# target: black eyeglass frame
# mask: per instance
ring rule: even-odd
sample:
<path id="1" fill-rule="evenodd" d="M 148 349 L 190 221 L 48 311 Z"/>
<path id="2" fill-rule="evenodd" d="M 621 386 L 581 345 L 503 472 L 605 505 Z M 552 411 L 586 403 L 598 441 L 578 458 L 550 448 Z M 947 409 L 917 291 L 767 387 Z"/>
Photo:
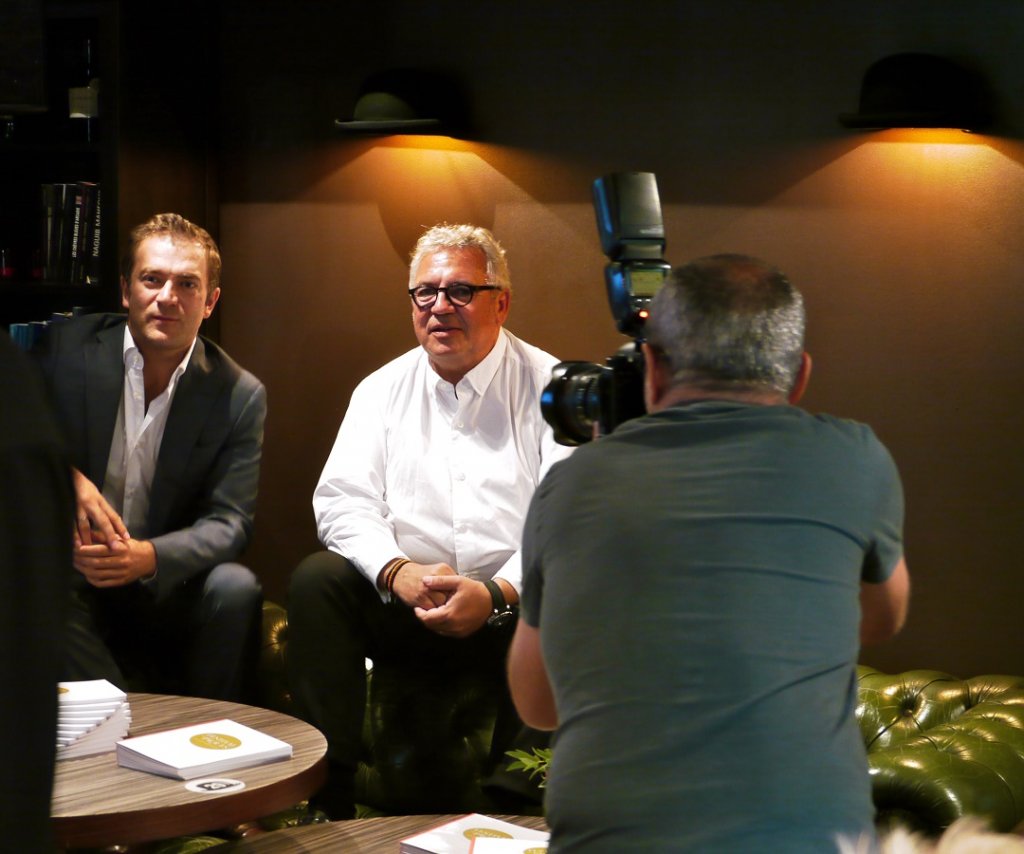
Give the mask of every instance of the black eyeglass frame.
<path id="1" fill-rule="evenodd" d="M 466 283 L 457 283 L 446 287 L 437 287 L 426 285 L 421 285 L 408 289 L 409 296 L 417 307 L 424 308 L 429 308 L 435 304 L 440 293 L 444 292 L 447 299 L 451 304 L 460 307 L 468 306 L 479 291 L 503 290 L 502 286 L 490 285 L 474 285 Z M 451 289 L 468 290 L 470 296 L 463 303 L 451 295 Z M 420 302 L 415 295 L 419 291 L 433 291 L 433 295 L 429 302 Z"/>

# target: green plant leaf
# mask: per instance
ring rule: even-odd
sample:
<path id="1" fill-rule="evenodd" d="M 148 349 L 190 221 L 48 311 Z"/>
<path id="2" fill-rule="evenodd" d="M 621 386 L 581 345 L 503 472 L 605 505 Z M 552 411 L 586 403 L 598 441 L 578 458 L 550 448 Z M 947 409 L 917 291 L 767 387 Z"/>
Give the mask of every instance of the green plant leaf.
<path id="1" fill-rule="evenodd" d="M 522 750 L 509 750 L 505 754 L 514 760 L 507 766 L 507 770 L 521 770 L 526 772 L 530 778 L 539 777 L 538 786 L 542 788 L 546 786 L 548 770 L 552 754 L 551 748 L 535 748 L 529 752 Z"/>

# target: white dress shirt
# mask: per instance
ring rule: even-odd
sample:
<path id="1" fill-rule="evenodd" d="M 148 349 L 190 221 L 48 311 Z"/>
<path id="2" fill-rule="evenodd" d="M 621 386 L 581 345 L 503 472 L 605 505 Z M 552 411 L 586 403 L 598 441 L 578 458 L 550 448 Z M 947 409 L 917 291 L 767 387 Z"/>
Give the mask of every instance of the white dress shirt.
<path id="1" fill-rule="evenodd" d="M 322 544 L 349 559 L 373 584 L 385 563 L 401 554 L 418 563 L 447 563 L 461 575 L 478 580 L 501 577 L 519 591 L 521 582 L 520 546 L 523 522 L 532 494 L 551 464 L 569 455 L 571 448 L 558 445 L 541 414 L 540 396 L 558 359 L 502 330 L 492 351 L 454 387 L 432 369 L 422 347 L 409 351 L 368 376 L 356 388 L 313 497 L 314 514 Z"/>
<path id="2" fill-rule="evenodd" d="M 195 341 L 173 373 L 165 390 L 146 406 L 143 370 L 144 361 L 126 324 L 124 332 L 123 357 L 125 366 L 123 391 L 115 425 L 102 492 L 105 498 L 120 515 L 133 539 L 146 539 L 149 535 L 146 524 L 151 488 L 159 452 L 170 408 L 178 381 L 186 368 L 195 346 Z"/>

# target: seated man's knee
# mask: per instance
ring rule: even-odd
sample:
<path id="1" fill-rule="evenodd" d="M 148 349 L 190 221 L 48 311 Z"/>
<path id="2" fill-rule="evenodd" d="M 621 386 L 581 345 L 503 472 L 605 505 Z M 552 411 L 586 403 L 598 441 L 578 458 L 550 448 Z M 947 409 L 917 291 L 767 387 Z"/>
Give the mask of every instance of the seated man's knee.
<path id="1" fill-rule="evenodd" d="M 306 602 L 315 602 L 326 596 L 351 589 L 352 585 L 368 585 L 367 581 L 347 559 L 336 553 L 328 550 L 323 550 L 309 555 L 298 564 L 290 579 L 289 602 L 289 610 Z"/>
<path id="2" fill-rule="evenodd" d="M 238 611 L 252 611 L 259 608 L 262 602 L 262 588 L 256 576 L 246 567 L 236 563 L 224 563 L 213 568 L 206 577 L 203 590 L 204 598 L 213 602 L 218 609 L 223 608 Z"/>

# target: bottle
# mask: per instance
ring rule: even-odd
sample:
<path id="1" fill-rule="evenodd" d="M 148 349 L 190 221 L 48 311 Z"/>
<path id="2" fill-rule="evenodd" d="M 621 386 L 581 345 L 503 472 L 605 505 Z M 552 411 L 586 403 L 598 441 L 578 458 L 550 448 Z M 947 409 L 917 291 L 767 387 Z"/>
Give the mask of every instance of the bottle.
<path id="1" fill-rule="evenodd" d="M 12 250 L 5 246 L 0 246 L 0 279 L 13 279 L 15 274 L 12 256 Z"/>
<path id="2" fill-rule="evenodd" d="M 83 41 L 79 64 L 73 76 L 68 90 L 69 106 L 69 115 L 73 129 L 77 138 L 86 142 L 94 142 L 99 108 L 99 80 L 94 76 L 93 57 L 93 40 L 87 37 Z"/>

